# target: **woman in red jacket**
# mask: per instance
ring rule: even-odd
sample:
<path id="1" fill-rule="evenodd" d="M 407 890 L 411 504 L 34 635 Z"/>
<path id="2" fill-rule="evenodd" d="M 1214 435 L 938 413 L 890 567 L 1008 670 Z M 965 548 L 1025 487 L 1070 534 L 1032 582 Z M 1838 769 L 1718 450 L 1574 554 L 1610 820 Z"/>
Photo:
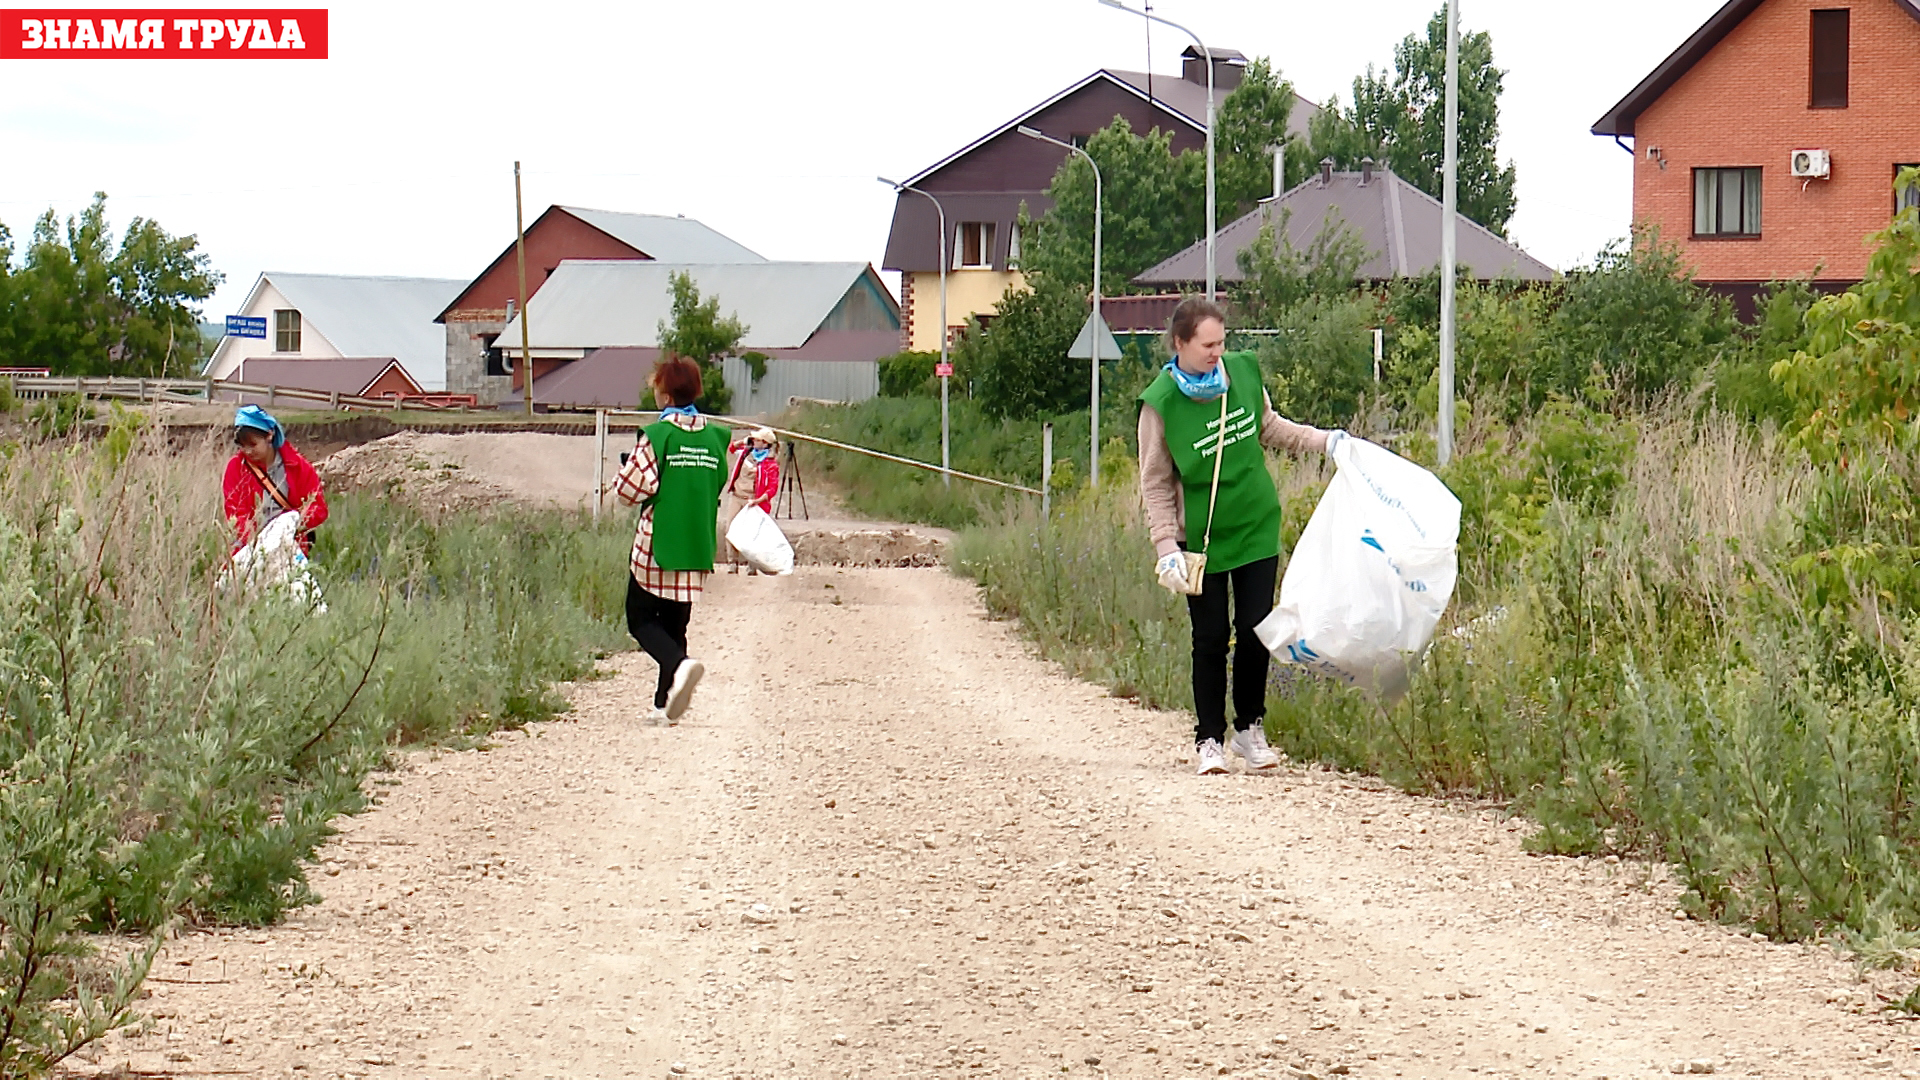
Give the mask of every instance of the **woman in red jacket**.
<path id="1" fill-rule="evenodd" d="M 747 507 L 757 507 L 771 515 L 780 483 L 780 470 L 776 454 L 778 443 L 775 433 L 770 428 L 758 427 L 748 434 L 743 442 L 728 447 L 735 456 L 719 520 L 722 550 L 731 566 L 729 572 L 738 574 L 742 560 L 740 555 L 723 536 L 737 514 Z"/>
<path id="2" fill-rule="evenodd" d="M 288 441 L 279 422 L 259 406 L 245 405 L 237 409 L 233 436 L 238 449 L 228 463 L 223 484 L 225 514 L 236 533 L 234 552 L 252 541 L 266 524 L 282 513 L 294 511 L 301 515 L 297 533 L 302 554 L 311 552 L 312 530 L 326 520 L 328 512 L 318 472 Z"/>

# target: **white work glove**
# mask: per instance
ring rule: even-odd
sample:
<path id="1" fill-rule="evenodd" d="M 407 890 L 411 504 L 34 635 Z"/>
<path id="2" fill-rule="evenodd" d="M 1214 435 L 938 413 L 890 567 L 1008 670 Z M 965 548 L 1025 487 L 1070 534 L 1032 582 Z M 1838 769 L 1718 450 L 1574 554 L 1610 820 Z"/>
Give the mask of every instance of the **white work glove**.
<path id="1" fill-rule="evenodd" d="M 1339 443 L 1350 436 L 1342 429 L 1334 429 L 1329 432 L 1326 441 L 1324 452 L 1328 457 L 1332 456 Z"/>
<path id="2" fill-rule="evenodd" d="M 1170 591 L 1179 594 L 1184 594 L 1187 587 L 1186 567 L 1182 552 L 1176 550 L 1158 558 L 1155 566 L 1155 571 L 1159 583 Z"/>

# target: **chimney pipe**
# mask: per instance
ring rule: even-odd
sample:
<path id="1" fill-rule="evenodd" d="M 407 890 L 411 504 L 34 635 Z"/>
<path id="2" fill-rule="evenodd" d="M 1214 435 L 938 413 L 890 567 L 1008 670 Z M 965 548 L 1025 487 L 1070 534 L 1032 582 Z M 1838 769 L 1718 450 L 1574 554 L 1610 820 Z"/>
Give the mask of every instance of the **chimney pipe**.
<path id="1" fill-rule="evenodd" d="M 1321 160 L 1320 165 L 1320 182 L 1323 187 L 1330 185 L 1334 166 L 1334 160 L 1330 157 L 1326 157 Z"/>
<path id="2" fill-rule="evenodd" d="M 1371 182 L 1373 175 L 1374 160 L 1369 156 L 1364 156 L 1361 160 L 1361 176 L 1360 185 L 1365 186 Z"/>
<path id="3" fill-rule="evenodd" d="M 1284 146 L 1275 146 L 1273 150 L 1273 198 L 1277 200 L 1284 192 Z"/>

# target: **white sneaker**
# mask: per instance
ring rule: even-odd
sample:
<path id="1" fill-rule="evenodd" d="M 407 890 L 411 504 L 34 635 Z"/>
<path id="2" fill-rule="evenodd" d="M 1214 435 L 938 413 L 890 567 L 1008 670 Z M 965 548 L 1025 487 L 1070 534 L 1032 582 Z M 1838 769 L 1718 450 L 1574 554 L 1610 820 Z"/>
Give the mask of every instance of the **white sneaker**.
<path id="1" fill-rule="evenodd" d="M 671 723 L 668 719 L 664 708 L 660 706 L 653 706 L 647 717 L 648 722 L 655 725 L 661 725 Z"/>
<path id="2" fill-rule="evenodd" d="M 668 701 L 665 707 L 665 715 L 669 722 L 677 722 L 689 707 L 694 690 L 704 674 L 704 665 L 699 661 L 690 657 L 683 660 L 676 669 L 669 692 Z"/>
<path id="3" fill-rule="evenodd" d="M 1273 769 L 1279 765 L 1281 759 L 1267 744 L 1262 726 L 1257 724 L 1243 731 L 1237 731 L 1230 741 L 1229 747 L 1244 760 L 1247 768 L 1253 770 Z"/>
<path id="4" fill-rule="evenodd" d="M 1226 774 L 1229 770 L 1225 753 L 1219 741 L 1214 739 L 1207 739 L 1197 743 L 1195 748 L 1198 759 L 1197 775 Z"/>

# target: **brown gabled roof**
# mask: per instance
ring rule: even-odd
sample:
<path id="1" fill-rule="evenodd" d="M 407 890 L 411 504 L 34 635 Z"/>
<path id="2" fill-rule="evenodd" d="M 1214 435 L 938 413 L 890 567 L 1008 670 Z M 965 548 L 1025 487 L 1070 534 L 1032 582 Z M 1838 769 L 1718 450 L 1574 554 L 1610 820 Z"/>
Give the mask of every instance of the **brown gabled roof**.
<path id="1" fill-rule="evenodd" d="M 1365 183 L 1360 172 L 1334 172 L 1325 182 L 1317 175 L 1220 229 L 1216 239 L 1216 270 L 1218 281 L 1232 283 L 1244 279 L 1237 255 L 1253 243 L 1264 225 L 1285 219 L 1289 241 L 1296 250 L 1307 250 L 1328 220 L 1350 228 L 1367 252 L 1356 277 L 1374 281 L 1423 275 L 1439 265 L 1443 204 L 1388 170 L 1376 169 Z M 1457 262 L 1479 280 L 1549 281 L 1555 276 L 1553 269 L 1469 219 L 1456 214 Z M 1131 279 L 1137 284 L 1169 290 L 1205 280 L 1205 243 L 1203 239 Z"/>
<path id="2" fill-rule="evenodd" d="M 244 359 L 232 378 L 235 382 L 355 395 L 362 395 L 391 369 L 398 369 L 413 394 L 423 392 L 416 381 L 396 359 L 389 357 L 354 357 L 311 359 L 257 357 Z"/>
<path id="3" fill-rule="evenodd" d="M 1758 9 L 1765 0 L 1729 0 L 1630 92 L 1595 123 L 1591 130 L 1596 135 L 1620 137 L 1634 135 L 1634 121 L 1748 16 Z M 1917 20 L 1920 20 L 1920 0 L 1888 0 Z"/>

